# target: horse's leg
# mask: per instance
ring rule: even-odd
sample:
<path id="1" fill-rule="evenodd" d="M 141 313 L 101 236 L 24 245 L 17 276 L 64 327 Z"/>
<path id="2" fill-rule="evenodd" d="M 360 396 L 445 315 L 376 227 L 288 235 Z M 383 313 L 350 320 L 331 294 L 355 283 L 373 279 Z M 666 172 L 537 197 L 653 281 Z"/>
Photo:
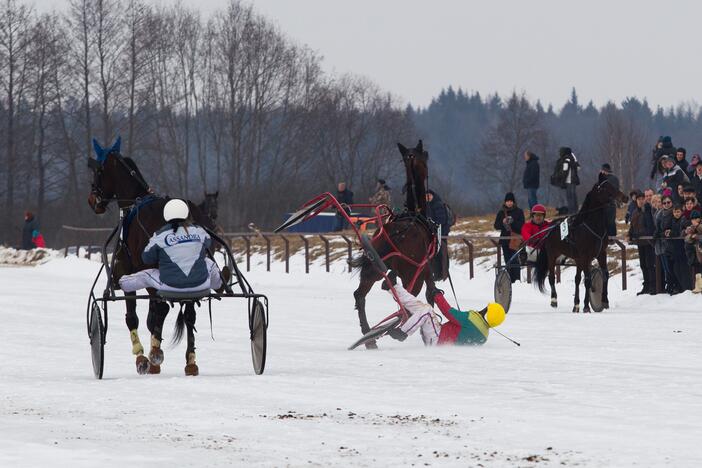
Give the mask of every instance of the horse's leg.
<path id="1" fill-rule="evenodd" d="M 579 290 L 582 273 L 582 269 L 578 266 L 576 271 L 575 280 L 575 293 L 574 300 L 573 313 L 578 313 L 580 309 L 580 305 Z"/>
<path id="2" fill-rule="evenodd" d="M 365 298 L 375 282 L 372 277 L 372 268 L 368 265 L 364 265 L 361 271 L 361 279 L 358 288 L 354 291 L 355 307 L 358 312 L 358 316 L 362 333 L 364 335 L 370 331 L 370 327 L 367 320 L 365 308 Z M 377 345 L 375 341 L 370 341 L 365 344 L 367 349 L 377 349 Z"/>
<path id="3" fill-rule="evenodd" d="M 187 344 L 185 356 L 186 360 L 185 375 L 190 376 L 198 376 L 199 371 L 196 361 L 195 348 L 195 330 L 196 313 L 194 304 L 192 302 L 188 302 L 185 307 L 184 319 L 187 331 Z"/>
<path id="4" fill-rule="evenodd" d="M 555 258 L 552 259 L 549 255 L 548 261 L 549 263 L 548 268 L 549 272 L 548 275 L 549 283 L 551 291 L 551 307 L 556 308 L 557 306 L 557 297 L 555 277 Z"/>
<path id="5" fill-rule="evenodd" d="M 140 341 L 138 333 L 139 319 L 136 310 L 136 299 L 129 299 L 125 301 L 126 309 L 125 319 L 127 327 L 130 331 L 130 337 L 132 344 L 132 352 L 136 357 L 136 367 L 138 374 L 142 375 L 147 373 L 149 369 L 149 360 L 144 355 L 144 348 Z M 125 296 L 135 296 L 136 292 L 125 293 Z"/>
<path id="6" fill-rule="evenodd" d="M 585 282 L 585 289 L 584 304 L 583 313 L 591 313 L 590 304 L 590 294 L 591 282 L 590 267 L 588 262 L 584 267 Z"/>
<path id="7" fill-rule="evenodd" d="M 609 276 L 608 271 L 606 251 L 605 251 L 598 256 L 598 264 L 601 270 L 603 278 L 602 298 L 602 302 L 604 309 L 609 309 L 608 294 L 608 282 Z"/>
<path id="8" fill-rule="evenodd" d="M 414 296 L 418 295 L 421 290 L 423 283 L 426 284 L 425 296 L 428 304 L 434 306 L 434 298 L 436 287 L 431 270 L 427 265 L 424 271 L 423 278 L 423 282 L 418 280 L 422 278 L 421 274 L 415 285 L 415 291 L 411 291 Z"/>
<path id="9" fill-rule="evenodd" d="M 147 319 L 147 326 L 151 334 L 151 349 L 149 355 L 149 360 L 152 366 L 148 373 L 160 373 L 160 366 L 164 359 L 163 352 L 161 348 L 163 325 L 170 308 L 168 304 L 164 302 L 153 300 L 149 300 L 149 311 Z"/>

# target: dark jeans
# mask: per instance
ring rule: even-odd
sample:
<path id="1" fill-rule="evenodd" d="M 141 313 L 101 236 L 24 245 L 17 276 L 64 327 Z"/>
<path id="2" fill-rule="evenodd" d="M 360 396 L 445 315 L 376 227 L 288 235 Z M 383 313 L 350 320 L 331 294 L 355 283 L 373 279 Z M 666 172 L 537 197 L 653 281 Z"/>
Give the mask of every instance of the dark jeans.
<path id="1" fill-rule="evenodd" d="M 643 290 L 647 293 L 655 292 L 655 256 L 653 246 L 649 245 L 638 245 L 639 260 L 643 276 Z"/>
<path id="2" fill-rule="evenodd" d="M 672 261 L 671 256 L 664 254 L 660 256 L 661 264 L 663 268 L 664 275 L 666 286 L 665 288 L 667 292 L 677 289 L 679 290 L 680 288 L 674 273 Z"/>
<path id="3" fill-rule="evenodd" d="M 685 257 L 680 255 L 671 258 L 671 266 L 681 291 L 690 290 L 692 289 L 690 268 Z"/>
<path id="4" fill-rule="evenodd" d="M 578 209 L 577 192 L 576 193 L 577 186 L 574 184 L 566 184 L 566 198 L 568 210 L 569 214 L 573 214 L 577 213 Z"/>
<path id="5" fill-rule="evenodd" d="M 446 239 L 442 239 L 440 251 L 436 254 L 432 260 L 432 268 L 433 277 L 435 281 L 443 281 L 448 277 L 449 265 L 448 244 Z"/>
<path id="6" fill-rule="evenodd" d="M 347 223 L 346 219 L 342 216 L 337 214 L 335 217 L 336 222 L 335 224 L 334 231 L 341 231 L 345 229 L 347 224 Z"/>
<path id="7" fill-rule="evenodd" d="M 609 236 L 616 236 L 617 232 L 616 225 L 616 207 L 613 205 L 608 205 L 605 210 L 606 214 L 607 230 Z"/>
<path id="8" fill-rule="evenodd" d="M 527 188 L 528 196 L 528 205 L 530 210 L 534 205 L 538 204 L 537 194 L 538 188 Z"/>
<path id="9" fill-rule="evenodd" d="M 511 263 L 509 263 L 510 259 L 513 257 L 516 251 L 509 248 L 509 245 L 505 243 L 501 243 L 501 247 L 503 254 L 504 264 L 508 269 L 512 283 L 520 279 L 520 275 L 519 260 L 518 256 L 513 259 Z"/>

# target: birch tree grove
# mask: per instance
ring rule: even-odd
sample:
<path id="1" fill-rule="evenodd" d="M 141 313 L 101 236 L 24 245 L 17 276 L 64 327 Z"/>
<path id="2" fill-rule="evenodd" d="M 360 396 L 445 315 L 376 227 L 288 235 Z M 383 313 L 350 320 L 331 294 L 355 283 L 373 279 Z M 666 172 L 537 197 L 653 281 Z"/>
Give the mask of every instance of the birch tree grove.
<path id="1" fill-rule="evenodd" d="M 185 2 L 166 8 L 144 0 L 71 0 L 64 12 L 41 15 L 17 0 L 0 0 L 0 151 L 1 243 L 12 245 L 19 243 L 23 210 L 37 213 L 44 234 L 51 245 L 60 225 L 106 226 L 116 223 L 115 213 L 100 217 L 92 213 L 85 201 L 91 185 L 85 158 L 90 157 L 92 137 L 107 145 L 121 135 L 123 155 L 134 158 L 153 189 L 159 194 L 201 200 L 206 192 L 219 191 L 220 222 L 229 230 L 241 229 L 250 222 L 267 227 L 275 226 L 286 212 L 320 191 L 334 190 L 337 181 L 345 180 L 361 199 L 370 194 L 376 177 L 401 177 L 396 141 L 415 139 L 410 117 L 393 98 L 366 79 L 353 76 L 332 77 L 322 72 L 320 58 L 311 50 L 294 42 L 247 4 L 233 0 L 221 11 L 206 18 Z"/>

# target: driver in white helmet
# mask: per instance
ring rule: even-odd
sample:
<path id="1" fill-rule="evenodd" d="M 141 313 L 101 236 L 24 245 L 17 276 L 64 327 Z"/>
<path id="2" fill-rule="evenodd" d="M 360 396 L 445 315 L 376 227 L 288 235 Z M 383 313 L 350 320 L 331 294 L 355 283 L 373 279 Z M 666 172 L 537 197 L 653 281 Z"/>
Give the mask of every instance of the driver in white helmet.
<path id="1" fill-rule="evenodd" d="M 142 254 L 142 260 L 147 264 L 156 264 L 158 268 L 143 270 L 120 278 L 119 283 L 123 291 L 132 292 L 140 289 L 153 288 L 166 291 L 188 292 L 222 288 L 222 282 L 218 267 L 206 254 L 207 250 L 211 243 L 211 238 L 202 227 L 188 222 L 189 210 L 187 203 L 179 199 L 172 199 L 166 203 L 163 213 L 164 218 L 167 224 L 154 233 Z"/>

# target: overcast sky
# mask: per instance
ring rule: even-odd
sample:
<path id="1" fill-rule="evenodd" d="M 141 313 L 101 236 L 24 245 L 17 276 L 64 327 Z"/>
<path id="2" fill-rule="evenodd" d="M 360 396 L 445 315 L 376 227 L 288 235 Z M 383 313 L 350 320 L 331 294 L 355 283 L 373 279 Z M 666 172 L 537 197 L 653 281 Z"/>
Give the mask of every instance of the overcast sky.
<path id="1" fill-rule="evenodd" d="M 700 89 L 702 34 L 702 2 L 671 0 L 664 2 L 649 0 L 489 0 L 253 0 L 256 9 L 276 23 L 291 38 L 323 54 L 326 70 L 335 73 L 353 72 L 367 76 L 405 101 L 424 107 L 444 87 L 451 85 L 483 93 L 525 91 L 531 98 L 560 107 L 568 98 L 571 88 L 575 86 L 582 102 L 592 99 L 598 104 L 634 95 L 647 98 L 652 105 L 670 106 L 690 102 L 701 102 Z M 182 0 L 185 5 L 196 5 L 206 16 L 223 7 L 229 0 Z M 40 10 L 65 4 L 68 0 L 33 0 Z M 158 0 L 169 4 L 174 0 Z"/>

